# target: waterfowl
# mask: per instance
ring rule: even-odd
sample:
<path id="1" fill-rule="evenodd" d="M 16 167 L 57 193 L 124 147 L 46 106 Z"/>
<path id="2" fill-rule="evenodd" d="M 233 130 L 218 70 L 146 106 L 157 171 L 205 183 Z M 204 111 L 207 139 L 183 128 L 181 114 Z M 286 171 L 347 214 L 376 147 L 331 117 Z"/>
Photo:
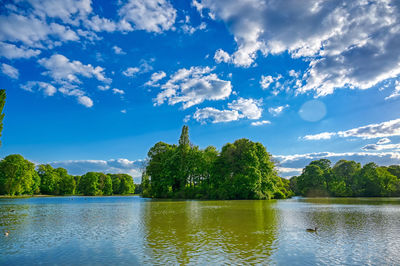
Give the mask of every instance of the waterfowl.
<path id="1" fill-rule="evenodd" d="M 4 236 L 8 237 L 9 235 L 9 231 L 5 231 L 4 234 Z"/>
<path id="2" fill-rule="evenodd" d="M 317 232 L 317 229 L 319 228 L 315 227 L 314 229 L 310 228 L 306 229 L 307 232 Z"/>

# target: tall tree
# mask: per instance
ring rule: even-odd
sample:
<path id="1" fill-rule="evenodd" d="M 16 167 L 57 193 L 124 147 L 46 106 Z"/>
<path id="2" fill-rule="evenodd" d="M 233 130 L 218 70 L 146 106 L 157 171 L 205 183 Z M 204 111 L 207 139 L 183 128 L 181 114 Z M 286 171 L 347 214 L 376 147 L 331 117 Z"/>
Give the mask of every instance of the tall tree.
<path id="1" fill-rule="evenodd" d="M 2 112 L 5 104 L 6 94 L 5 90 L 3 89 L 1 89 L 0 92 L 0 137 L 2 136 L 3 122 L 4 114 Z M 1 144 L 1 139 L 0 141 L 0 146 Z"/>
<path id="2" fill-rule="evenodd" d="M 180 137 L 179 141 L 179 145 L 182 146 L 190 146 L 189 133 L 189 129 L 187 125 L 184 125 L 182 128 Z"/>

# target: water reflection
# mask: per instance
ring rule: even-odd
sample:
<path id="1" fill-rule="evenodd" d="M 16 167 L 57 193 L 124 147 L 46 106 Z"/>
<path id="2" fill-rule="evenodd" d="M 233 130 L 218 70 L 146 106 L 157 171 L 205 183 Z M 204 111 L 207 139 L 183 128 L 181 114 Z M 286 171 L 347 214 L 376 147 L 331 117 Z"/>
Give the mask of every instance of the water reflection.
<path id="1" fill-rule="evenodd" d="M 150 248 L 151 256 L 161 263 L 185 264 L 212 263 L 220 264 L 227 263 L 243 264 L 244 262 L 261 263 L 269 263 L 271 254 L 276 247 L 275 243 L 277 231 L 276 209 L 272 207 L 276 203 L 267 201 L 157 201 L 146 204 L 143 219 L 145 226 L 146 247 Z"/>

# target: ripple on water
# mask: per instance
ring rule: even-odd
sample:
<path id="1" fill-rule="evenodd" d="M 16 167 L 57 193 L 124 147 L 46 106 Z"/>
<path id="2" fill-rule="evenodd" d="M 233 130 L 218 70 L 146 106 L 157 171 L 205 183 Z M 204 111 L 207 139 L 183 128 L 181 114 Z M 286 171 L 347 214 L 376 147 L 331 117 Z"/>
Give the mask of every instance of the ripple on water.
<path id="1" fill-rule="evenodd" d="M 398 254 L 400 254 L 400 207 L 399 200 L 387 199 L 383 203 L 374 199 L 370 201 L 363 199 L 310 199 L 267 201 L 154 201 L 131 197 L 73 197 L 52 198 L 0 200 L 0 230 L 10 230 L 10 236 L 0 240 L 0 265 L 43 263 L 41 264 L 127 264 L 131 265 L 150 264 L 186 264 L 191 265 L 260 264 L 304 265 L 320 264 L 337 265 L 400 265 Z M 319 227 L 318 233 L 309 233 L 304 229 L 315 226 Z"/>

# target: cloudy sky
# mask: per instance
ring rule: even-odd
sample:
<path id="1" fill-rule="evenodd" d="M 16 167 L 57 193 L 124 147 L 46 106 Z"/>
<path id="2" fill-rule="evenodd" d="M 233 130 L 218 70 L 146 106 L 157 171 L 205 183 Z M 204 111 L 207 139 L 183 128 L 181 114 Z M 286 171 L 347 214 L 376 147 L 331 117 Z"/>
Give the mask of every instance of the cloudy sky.
<path id="1" fill-rule="evenodd" d="M 328 158 L 334 162 L 342 158 L 353 159 L 363 163 L 374 161 L 383 165 L 400 163 L 400 1 L 332 0 L 322 1 L 289 0 L 285 1 L 263 0 L 195 0 L 191 1 L 147 0 L 109 1 L 41 0 L 4 1 L 0 7 L 0 83 L 8 91 L 0 157 L 16 152 L 37 163 L 51 163 L 68 168 L 73 174 L 81 174 L 89 170 L 112 172 L 127 172 L 138 177 L 149 147 L 159 140 L 176 144 L 182 125 L 189 124 L 191 141 L 202 148 L 212 144 L 219 149 L 226 143 L 243 137 L 262 142 L 280 163 L 280 171 L 283 176 L 298 174 L 300 168 L 313 159 Z"/>

